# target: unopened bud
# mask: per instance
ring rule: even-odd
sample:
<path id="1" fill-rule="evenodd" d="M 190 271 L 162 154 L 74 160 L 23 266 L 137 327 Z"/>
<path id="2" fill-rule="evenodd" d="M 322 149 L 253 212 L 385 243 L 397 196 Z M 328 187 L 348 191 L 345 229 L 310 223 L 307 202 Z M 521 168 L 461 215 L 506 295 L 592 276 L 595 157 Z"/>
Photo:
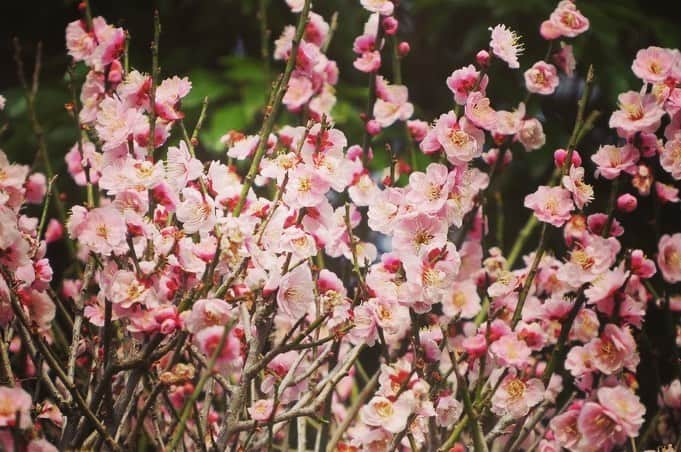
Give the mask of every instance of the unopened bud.
<path id="1" fill-rule="evenodd" d="M 618 197 L 617 202 L 617 209 L 623 212 L 629 213 L 634 211 L 637 207 L 637 198 L 632 195 L 627 193 L 622 195 Z"/>

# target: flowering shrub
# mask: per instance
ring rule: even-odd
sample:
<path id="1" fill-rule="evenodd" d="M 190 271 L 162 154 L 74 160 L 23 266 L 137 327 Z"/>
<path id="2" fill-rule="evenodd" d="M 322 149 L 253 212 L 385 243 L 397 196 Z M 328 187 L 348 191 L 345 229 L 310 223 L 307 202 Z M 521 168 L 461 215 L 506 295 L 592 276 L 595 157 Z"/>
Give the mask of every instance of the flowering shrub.
<path id="1" fill-rule="evenodd" d="M 571 0 L 563 0 L 538 30 L 549 45 L 546 57 L 524 70 L 525 98 L 511 112 L 496 108 L 502 101 L 487 97 L 493 64 L 506 73 L 524 67 L 522 39 L 506 25 L 491 26 L 489 47 L 478 52 L 473 64 L 454 70 L 440 89 L 453 95 L 453 108 L 430 123 L 417 119 L 399 68 L 410 46 L 398 39 L 397 1 L 361 0 L 368 21 L 352 46 L 355 69 L 367 74 L 369 84 L 364 136 L 355 144 L 333 124 L 338 67 L 326 53 L 335 26 L 311 10 L 310 0 L 286 0 L 298 23 L 285 28 L 274 44 L 273 57 L 285 66 L 273 84 L 258 134 L 224 131 L 225 158 L 204 163 L 195 157 L 207 103 L 193 129 L 185 124 L 182 102 L 193 86 L 187 78 L 159 76 L 160 23 L 156 15 L 150 75 L 130 67 L 127 32 L 91 15 L 88 2 L 81 3 L 81 17 L 66 26 L 66 46 L 73 61 L 87 67 L 87 76 L 67 109 L 78 129 L 78 140 L 64 156 L 70 176 L 83 189 L 83 200 L 63 207 L 35 108 L 38 69 L 29 85 L 17 43 L 17 62 L 45 173 L 11 162 L 0 151 L 0 439 L 5 450 L 125 449 L 149 446 L 171 450 L 375 450 L 610 450 L 679 442 L 681 416 L 680 303 L 681 233 L 653 225 L 658 249 L 638 249 L 620 221 L 626 216 L 648 222 L 638 202 L 653 203 L 655 210 L 678 209 L 681 172 L 681 51 L 654 47 L 638 51 L 631 68 L 643 85 L 620 95 L 618 107 L 608 116 L 613 138 L 595 150 L 579 146 L 601 113 L 587 108 L 595 71 L 577 69 L 571 45 L 559 39 L 574 39 L 589 29 L 589 21 Z M 552 95 L 564 79 L 586 77 L 569 141 L 554 153 L 554 173 L 523 200 L 531 214 L 509 250 L 503 250 L 490 229 L 491 207 L 504 212 L 493 188 L 516 154 L 546 151 L 543 118 L 530 115 L 533 96 Z M 672 377 L 660 382 L 658 406 L 651 413 L 637 396 L 637 367 L 658 365 L 641 359 L 640 348 L 651 346 L 641 326 L 650 311 L 663 311 L 673 352 L 668 361 Z M 68 245 L 66 276 L 55 279 L 45 246 L 59 240 Z M 392 127 L 402 131 L 400 152 L 382 144 L 381 132 Z M 388 168 L 377 168 L 372 158 L 383 151 L 389 155 Z M 603 213 L 592 207 L 593 199 L 610 196 Z M 283 108 L 295 119 L 292 124 L 279 123 Z M 605 196 L 590 184 L 601 178 Z"/>

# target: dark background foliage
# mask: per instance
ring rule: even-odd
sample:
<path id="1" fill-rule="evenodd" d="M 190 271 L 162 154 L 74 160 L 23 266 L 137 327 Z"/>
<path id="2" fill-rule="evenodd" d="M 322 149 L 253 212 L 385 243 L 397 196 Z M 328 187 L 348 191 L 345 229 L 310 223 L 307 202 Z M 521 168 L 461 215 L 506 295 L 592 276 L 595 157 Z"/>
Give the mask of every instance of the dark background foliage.
<path id="1" fill-rule="evenodd" d="M 260 30 L 256 16 L 258 0 L 92 0 L 93 14 L 104 16 L 110 23 L 125 27 L 131 33 L 130 66 L 148 72 L 152 63 L 148 46 L 152 35 L 152 10 L 158 7 L 163 24 L 160 51 L 163 76 L 191 76 L 193 91 L 183 104 L 190 125 L 196 120 L 202 97 L 209 96 L 208 122 L 203 130 L 199 152 L 206 158 L 222 158 L 218 137 L 230 130 L 255 131 L 269 81 L 260 56 Z M 532 98 L 528 111 L 542 119 L 547 135 L 547 147 L 530 154 L 514 147 L 514 163 L 499 181 L 505 202 L 505 224 L 501 244 L 507 250 L 530 213 L 521 207 L 523 197 L 551 172 L 553 150 L 565 145 L 574 120 L 576 103 L 587 66 L 593 63 L 597 76 L 589 107 L 607 112 L 580 147 L 588 172 L 594 169 L 587 159 L 600 144 L 617 141 L 606 121 L 616 102 L 617 92 L 640 87 L 629 68 L 637 50 L 652 45 L 681 48 L 681 9 L 678 1 L 658 0 L 579 1 L 579 8 L 591 21 L 591 30 L 573 41 L 578 63 L 576 78 L 564 81 L 554 96 Z M 398 15 L 401 22 L 399 38 L 410 42 L 412 51 L 403 61 L 403 76 L 417 110 L 415 116 L 429 121 L 453 107 L 452 97 L 444 82 L 451 71 L 471 62 L 477 50 L 486 47 L 489 37 L 488 27 L 503 22 L 521 34 L 527 50 L 520 63 L 523 70 L 544 56 L 547 44 L 539 37 L 538 26 L 556 6 L 554 0 L 402 0 Z M 9 126 L 0 137 L 0 145 L 14 160 L 32 163 L 37 144 L 30 130 L 12 56 L 11 38 L 21 39 L 28 72 L 38 40 L 44 44 L 43 69 L 37 107 L 57 173 L 65 171 L 63 156 L 75 141 L 76 131 L 63 106 L 71 100 L 64 76 L 69 62 L 64 46 L 65 24 L 79 17 L 74 0 L 0 0 L 0 93 L 8 97 L 6 110 L 0 113 L 0 122 Z M 352 68 L 351 41 L 359 34 L 368 14 L 360 6 L 358 0 L 318 0 L 313 8 L 328 20 L 336 10 L 339 14 L 338 28 L 328 53 L 339 65 L 342 77 L 337 89 L 338 103 L 333 113 L 339 127 L 347 132 L 350 143 L 360 142 L 362 124 L 358 116 L 365 106 L 367 77 Z M 657 387 L 671 377 L 672 335 L 662 311 L 651 307 L 646 327 L 651 344 L 642 348 L 643 360 L 660 365 L 661 373 L 652 371 L 656 366 L 643 366 L 638 372 L 647 406 L 654 407 Z M 495 108 L 511 109 L 524 98 L 521 73 L 497 65 L 492 68 L 489 92 L 507 104 L 495 101 Z M 656 241 L 652 223 L 623 219 L 624 225 L 634 231 L 622 245 L 638 247 L 653 253 Z M 272 34 L 270 43 L 279 36 L 283 26 L 295 20 L 282 0 L 268 0 L 267 21 Z M 664 232 L 681 230 L 678 207 L 667 208 L 657 226 Z M 602 193 L 592 208 L 605 210 L 610 184 L 596 183 L 597 192 Z M 651 202 L 642 198 L 639 218 L 651 218 Z M 377 140 L 401 148 L 397 138 L 388 133 Z M 77 194 L 63 176 L 60 187 L 73 198 Z M 555 233 L 552 242 L 560 250 L 560 238 Z M 385 75 L 390 78 L 390 64 L 385 65 Z M 82 80 L 84 73 L 80 67 L 76 77 Z M 272 73 L 280 68 L 274 63 Z"/>

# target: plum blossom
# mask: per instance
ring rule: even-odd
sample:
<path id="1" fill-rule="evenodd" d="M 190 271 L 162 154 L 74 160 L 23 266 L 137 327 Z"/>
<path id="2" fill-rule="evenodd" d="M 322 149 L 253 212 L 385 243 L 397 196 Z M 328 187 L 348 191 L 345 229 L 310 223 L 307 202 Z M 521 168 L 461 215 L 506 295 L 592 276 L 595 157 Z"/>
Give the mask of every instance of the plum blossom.
<path id="1" fill-rule="evenodd" d="M 652 46 L 645 49 L 642 49 L 637 52 L 636 57 L 631 67 L 635 75 L 647 83 L 653 83 L 664 82 L 671 73 L 674 63 L 674 54 L 668 49 Z"/>
<path id="2" fill-rule="evenodd" d="M 492 411 L 499 415 L 507 415 L 514 419 L 520 418 L 528 413 L 530 409 L 541 402 L 544 397 L 544 386 L 540 380 L 535 378 L 526 381 L 514 376 L 504 377 L 504 379 L 501 384 L 492 397 Z"/>
<path id="3" fill-rule="evenodd" d="M 511 30 L 503 24 L 500 24 L 491 29 L 490 27 L 491 35 L 490 47 L 495 56 L 506 62 L 511 69 L 515 69 L 519 68 L 518 56 L 522 54 L 524 49 L 523 45 L 520 42 L 520 37 L 515 32 Z"/>
<path id="4" fill-rule="evenodd" d="M 623 172 L 633 174 L 636 168 L 636 164 L 639 158 L 639 152 L 633 145 L 627 145 L 620 147 L 609 145 L 601 146 L 596 153 L 590 158 L 597 165 L 597 169 L 595 173 L 596 177 L 601 176 L 609 180 L 613 180 Z"/>
<path id="5" fill-rule="evenodd" d="M 551 14 L 549 19 L 545 21 L 541 24 L 541 34 L 546 39 L 556 39 L 562 36 L 572 38 L 577 36 L 583 33 L 589 29 L 590 23 L 588 19 L 578 10 L 573 0 L 561 0 L 556 8 Z"/>
<path id="6" fill-rule="evenodd" d="M 529 92 L 544 95 L 550 95 L 554 92 L 559 83 L 556 67 L 549 63 L 542 61 L 538 61 L 524 73 L 526 87 Z"/>
<path id="7" fill-rule="evenodd" d="M 560 187 L 552 187 L 540 186 L 537 191 L 525 197 L 524 206 L 534 210 L 535 215 L 539 221 L 545 222 L 557 227 L 563 226 L 570 218 L 570 213 L 575 208 L 569 191 Z"/>
<path id="8" fill-rule="evenodd" d="M 663 235 L 660 239 L 658 245 L 657 263 L 664 279 L 669 283 L 676 283 L 681 281 L 681 233 L 676 233 L 671 235 L 667 234 Z"/>
<path id="9" fill-rule="evenodd" d="M 362 407 L 360 414 L 362 421 L 369 425 L 382 428 L 391 433 L 396 434 L 402 431 L 406 427 L 408 418 L 415 407 L 415 403 L 413 396 L 410 392 L 405 392 L 396 401 L 392 401 L 386 397 L 376 396 L 371 399 L 368 404 Z"/>

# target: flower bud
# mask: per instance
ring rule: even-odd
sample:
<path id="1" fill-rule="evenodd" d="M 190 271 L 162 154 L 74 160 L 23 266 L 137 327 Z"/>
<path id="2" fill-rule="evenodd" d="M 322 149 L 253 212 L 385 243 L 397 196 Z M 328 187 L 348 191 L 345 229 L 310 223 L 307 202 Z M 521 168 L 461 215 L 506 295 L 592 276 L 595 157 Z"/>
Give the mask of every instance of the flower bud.
<path id="1" fill-rule="evenodd" d="M 490 54 L 485 50 L 480 50 L 476 55 L 476 60 L 478 64 L 482 67 L 488 67 L 490 60 Z"/>
<path id="2" fill-rule="evenodd" d="M 557 168 L 562 168 L 568 155 L 568 151 L 564 149 L 557 149 L 554 153 L 554 162 Z M 574 150 L 571 157 L 571 162 L 572 166 L 579 167 L 582 163 L 582 159 L 578 152 Z"/>
<path id="3" fill-rule="evenodd" d="M 384 30 L 386 35 L 391 36 L 396 34 L 398 30 L 399 24 L 398 20 L 391 16 L 390 16 L 383 19 L 382 24 Z"/>
<path id="4" fill-rule="evenodd" d="M 622 195 L 618 197 L 617 202 L 617 209 L 623 212 L 629 213 L 633 211 L 637 208 L 637 198 L 632 195 L 627 193 Z"/>
<path id="5" fill-rule="evenodd" d="M 378 122 L 374 119 L 370 120 L 366 123 L 366 130 L 369 134 L 373 136 L 377 135 L 381 131 L 381 127 Z"/>
<path id="6" fill-rule="evenodd" d="M 404 41 L 403 41 L 399 43 L 398 47 L 398 51 L 399 55 L 403 57 L 407 55 L 410 51 L 410 46 L 408 42 Z"/>

